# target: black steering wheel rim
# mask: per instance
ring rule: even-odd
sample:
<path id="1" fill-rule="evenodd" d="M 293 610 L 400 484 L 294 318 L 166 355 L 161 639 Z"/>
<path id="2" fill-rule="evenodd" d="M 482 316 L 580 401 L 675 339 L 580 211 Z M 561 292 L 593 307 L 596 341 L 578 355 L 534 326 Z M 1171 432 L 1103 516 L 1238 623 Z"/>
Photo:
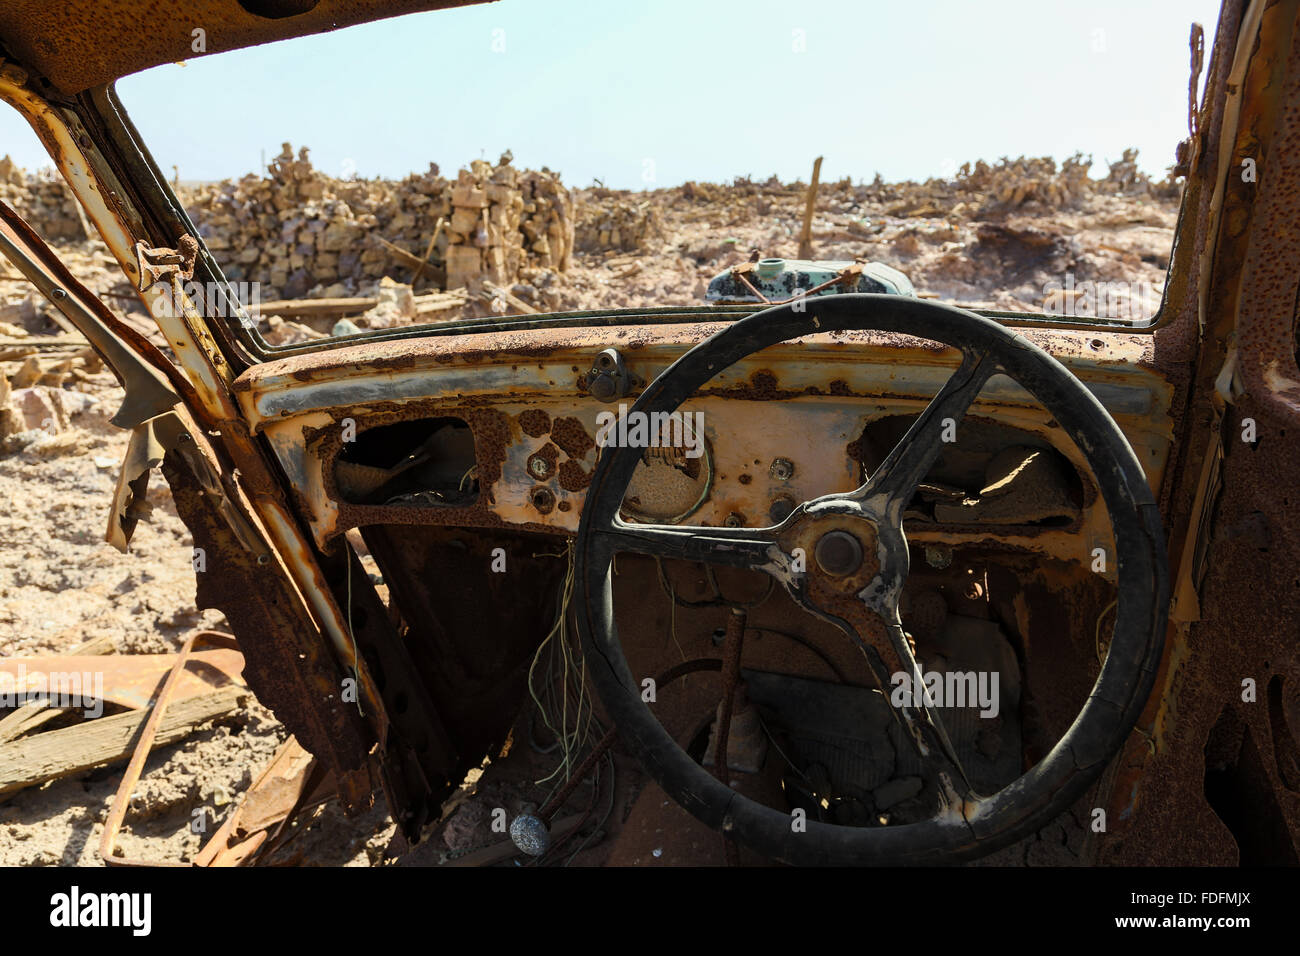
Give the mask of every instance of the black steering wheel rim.
<path id="1" fill-rule="evenodd" d="M 1035 831 L 1078 799 L 1126 739 L 1150 695 L 1163 646 L 1169 585 L 1159 512 L 1143 470 L 1122 432 L 1093 394 L 1058 361 L 1019 334 L 987 318 L 946 305 L 892 295 L 844 293 L 764 310 L 731 324 L 691 349 L 649 384 L 629 412 L 672 412 L 718 372 L 761 348 L 808 335 L 854 330 L 902 333 L 994 357 L 997 370 L 1018 382 L 1049 412 L 1086 458 L 1110 517 L 1116 545 L 1118 599 L 1112 639 L 1098 678 L 1074 722 L 1044 759 L 997 793 L 929 820 L 897 826 L 858 828 L 808 821 L 801 833 L 792 828 L 790 815 L 742 797 L 689 757 L 653 716 L 623 654 L 614 620 L 610 569 L 616 548 L 610 535 L 641 449 L 610 446 L 603 448 L 587 492 L 575 548 L 575 608 L 594 683 L 623 740 L 649 774 L 678 803 L 709 826 L 725 831 L 767 858 L 802 865 L 917 864 L 950 862 L 984 855 Z"/>

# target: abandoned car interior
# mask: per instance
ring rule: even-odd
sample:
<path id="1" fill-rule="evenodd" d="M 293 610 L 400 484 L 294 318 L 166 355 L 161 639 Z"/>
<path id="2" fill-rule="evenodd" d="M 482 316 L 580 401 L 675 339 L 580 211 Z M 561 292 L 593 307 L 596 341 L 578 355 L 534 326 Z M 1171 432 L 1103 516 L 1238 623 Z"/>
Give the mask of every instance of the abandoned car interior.
<path id="1" fill-rule="evenodd" d="M 729 251 L 685 306 L 554 309 L 512 288 L 520 256 L 567 255 L 574 223 L 541 174 L 522 188 L 507 157 L 446 179 L 446 223 L 391 254 L 392 273 L 465 310 L 390 324 L 329 318 L 325 333 L 276 339 L 241 290 L 251 280 L 274 290 L 263 299 L 314 301 L 289 268 L 263 274 L 190 212 L 129 116 L 117 80 L 164 64 L 466 3 L 462 0 L 202 0 L 160 12 L 144 2 L 9 2 L 0 9 L 0 97 L 34 129 L 84 219 L 138 297 L 134 320 L 90 289 L 12 204 L 0 204 L 0 254 L 121 383 L 113 425 L 130 435 L 111 493 L 95 506 L 109 517 L 105 541 L 126 553 L 163 481 L 192 543 L 197 608 L 220 612 L 222 626 L 193 633 L 144 688 L 133 741 L 109 775 L 116 795 L 94 838 L 104 864 L 255 865 L 293 860 L 292 834 L 326 801 L 346 816 L 386 812 L 393 834 L 378 856 L 393 866 L 876 866 L 956 864 L 1131 866 L 1296 865 L 1300 860 L 1300 520 L 1290 502 L 1300 470 L 1300 0 L 1225 0 L 1217 23 L 1192 28 L 1187 136 L 1169 148 L 1176 217 L 1157 306 L 1145 317 L 971 307 L 935 296 L 897 257 L 826 255 L 820 242 Z M 181 738 L 166 729 L 195 694 L 185 682 L 238 654 L 231 672 L 286 731 L 271 771 L 251 775 L 192 859 L 137 859 L 120 846 L 137 810 L 130 797 L 151 750 Z M 1029 261 L 1049 248 L 988 226 L 981 241 Z M 451 824 L 468 830 L 454 852 L 441 833 Z M 455 814 L 479 793 L 482 815 Z M 278 169 L 306 162 L 287 148 Z"/>

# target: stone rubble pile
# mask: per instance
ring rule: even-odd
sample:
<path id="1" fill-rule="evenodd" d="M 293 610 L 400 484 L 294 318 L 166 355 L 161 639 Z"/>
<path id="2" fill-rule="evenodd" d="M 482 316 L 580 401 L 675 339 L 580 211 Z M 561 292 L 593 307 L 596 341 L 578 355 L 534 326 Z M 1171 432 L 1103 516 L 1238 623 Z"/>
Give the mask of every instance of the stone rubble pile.
<path id="1" fill-rule="evenodd" d="M 48 241 L 78 241 L 88 238 L 87 222 L 71 193 L 60 178 L 48 175 L 27 173 L 16 165 L 6 154 L 0 161 L 0 199 L 12 207 Z"/>
<path id="2" fill-rule="evenodd" d="M 966 163 L 958 171 L 955 184 L 960 191 L 968 193 L 983 193 L 988 206 L 1017 207 L 1031 203 L 1067 208 L 1074 207 L 1093 192 L 1094 184 L 1087 174 L 1092 160 L 1077 153 L 1061 163 L 1059 170 L 1055 161 L 1050 157 L 1005 159 L 991 165 L 981 159 L 974 164 Z"/>
<path id="3" fill-rule="evenodd" d="M 648 199 L 637 201 L 601 188 L 592 188 L 579 194 L 580 215 L 575 234 L 575 249 L 585 253 L 597 253 L 610 251 L 631 252 L 644 250 L 651 238 L 663 238 L 662 222 L 654 203 Z"/>
<path id="4" fill-rule="evenodd" d="M 969 201 L 974 198 L 981 212 L 1008 211 L 1030 206 L 1045 208 L 1078 209 L 1090 198 L 1110 195 L 1143 196 L 1165 199 L 1176 198 L 1180 188 L 1171 171 L 1162 181 L 1155 181 L 1137 168 L 1137 149 L 1125 149 L 1121 159 L 1108 164 L 1108 175 L 1103 179 L 1094 179 L 1088 174 L 1093 162 L 1091 157 L 1076 153 L 1059 164 L 1050 157 L 1002 159 L 993 164 L 982 161 L 960 167 L 951 185 Z"/>
<path id="5" fill-rule="evenodd" d="M 76 388 L 103 369 L 102 361 L 89 349 L 71 345 L 64 348 L 51 347 L 50 336 L 32 336 L 24 326 L 0 320 L 0 455 L 26 449 L 42 455 L 61 454 L 77 447 L 81 439 L 75 432 L 70 419 L 98 406 L 97 400 Z M 25 345 L 29 339 L 46 345 Z"/>
<path id="6" fill-rule="evenodd" d="M 181 197 L 205 241 L 232 282 L 260 282 L 262 300 L 352 296 L 386 276 L 453 290 L 483 279 L 502 284 L 514 284 L 525 270 L 543 269 L 564 273 L 570 265 L 575 225 L 575 206 L 567 188 L 549 170 L 522 171 L 513 166 L 509 152 L 495 165 L 477 159 L 450 181 L 432 163 L 428 171 L 398 181 L 333 179 L 313 168 L 305 148 L 295 156 L 288 143 L 268 167 L 269 177 L 252 176 L 181 190 Z"/>

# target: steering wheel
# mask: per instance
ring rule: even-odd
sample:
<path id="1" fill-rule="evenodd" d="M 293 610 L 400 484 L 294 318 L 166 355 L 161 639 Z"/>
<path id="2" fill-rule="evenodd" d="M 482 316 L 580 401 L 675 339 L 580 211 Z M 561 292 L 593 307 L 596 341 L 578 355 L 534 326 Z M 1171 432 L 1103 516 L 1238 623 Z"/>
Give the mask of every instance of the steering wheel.
<path id="1" fill-rule="evenodd" d="M 1158 509 L 1140 464 L 1118 426 L 1094 396 L 1059 362 L 1022 336 L 985 317 L 937 303 L 884 294 L 841 294 L 768 309 L 727 326 L 683 355 L 647 387 L 628 413 L 671 412 L 721 370 L 762 348 L 801 336 L 851 330 L 891 331 L 934 340 L 961 351 L 958 368 L 864 484 L 849 493 L 825 495 L 800 504 L 780 524 L 762 529 L 625 523 L 618 513 L 643 449 L 604 446 L 586 496 L 575 548 L 575 607 L 595 686 L 622 739 L 653 779 L 691 814 L 769 859 L 800 865 L 919 864 L 949 862 L 981 856 L 1034 832 L 1078 799 L 1126 739 L 1150 694 L 1163 644 L 1168 598 L 1168 572 Z M 940 793 L 939 814 L 927 820 L 891 826 L 851 827 L 808 820 L 796 828 L 790 815 L 737 793 L 689 756 L 651 713 L 626 662 L 614 621 L 611 567 L 615 552 L 632 552 L 764 571 L 775 579 L 803 609 L 838 626 L 860 648 L 886 696 L 891 672 L 911 675 L 920 687 L 920 669 L 898 612 L 910 563 L 902 522 L 904 508 L 940 453 L 946 421 L 959 422 L 991 375 L 1006 373 L 1034 396 L 1078 447 L 1092 471 L 1112 524 L 1117 553 L 1118 597 L 1113 637 L 1094 687 L 1069 729 L 1041 761 L 996 793 L 980 796 L 969 783 L 928 695 L 896 712 L 916 753 L 932 764 Z"/>

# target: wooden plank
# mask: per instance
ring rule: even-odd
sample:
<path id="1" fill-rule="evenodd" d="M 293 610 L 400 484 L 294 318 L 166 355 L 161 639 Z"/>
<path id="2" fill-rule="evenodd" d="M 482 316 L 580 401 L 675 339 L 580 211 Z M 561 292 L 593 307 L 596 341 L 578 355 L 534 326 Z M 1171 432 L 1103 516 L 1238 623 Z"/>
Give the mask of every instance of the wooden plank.
<path id="1" fill-rule="evenodd" d="M 68 335 L 9 337 L 0 338 L 0 347 L 8 348 L 15 347 L 27 347 L 37 349 L 70 350 L 87 347 L 89 343 L 79 334 L 73 335 Z"/>
<path id="2" fill-rule="evenodd" d="M 93 675 L 100 686 L 94 688 L 105 702 L 135 709 L 147 706 L 176 662 L 177 654 L 114 654 L 109 656 L 57 655 L 0 659 L 0 675 L 8 675 L 15 693 L 26 694 L 43 688 L 50 674 Z M 203 694 L 227 683 L 239 682 L 244 663 L 242 653 L 225 647 L 192 653 L 175 691 L 176 699 Z"/>
<path id="3" fill-rule="evenodd" d="M 441 292 L 415 297 L 415 306 L 417 315 L 424 315 L 448 310 L 463 307 L 468 299 L 467 293 L 462 289 L 445 292 Z"/>
<path id="4" fill-rule="evenodd" d="M 526 314 L 537 314 L 539 310 L 530 305 L 507 290 L 495 284 L 485 280 L 482 285 L 494 299 L 499 297 L 521 313 Z"/>
<path id="5" fill-rule="evenodd" d="M 286 300 L 276 300 L 259 303 L 256 309 L 263 315 L 273 315 L 285 318 L 294 318 L 306 316 L 326 316 L 356 314 L 364 312 L 378 304 L 378 298 L 355 297 L 351 298 L 329 298 Z"/>
<path id="6" fill-rule="evenodd" d="M 151 711 L 143 710 L 91 720 L 77 726 L 56 730 L 0 745 L 0 794 L 121 761 L 130 757 L 137 738 Z M 238 709 L 252 693 L 243 687 L 227 687 L 213 693 L 174 702 L 167 709 L 155 740 L 155 747 L 183 740 L 199 725 Z"/>
<path id="7" fill-rule="evenodd" d="M 0 744 L 13 740 L 40 727 L 62 713 L 59 709 L 49 707 L 46 701 L 38 700 L 27 703 L 0 719 Z M 72 655 L 106 655 L 114 653 L 116 647 L 113 638 L 106 636 L 101 636 L 85 642 L 73 648 Z"/>
<path id="8" fill-rule="evenodd" d="M 192 862 L 197 866 L 225 867 L 245 865 L 266 841 L 272 828 L 277 827 L 297 808 L 302 810 L 334 797 L 335 789 L 329 775 L 309 794 L 303 791 L 312 778 L 315 759 L 291 736 L 280 746 L 272 760 L 244 794 L 239 804 Z"/>
<path id="9" fill-rule="evenodd" d="M 444 217 L 439 217 L 429 241 L 424 258 L 420 266 L 415 272 L 410 282 L 413 289 L 421 277 L 432 255 L 438 237 L 446 225 L 446 221 Z"/>
<path id="10" fill-rule="evenodd" d="M 799 255 L 800 259 L 809 259 L 812 255 L 812 241 L 811 232 L 820 173 L 823 157 L 819 156 L 815 159 L 810 184 L 808 189 L 802 227 L 800 236 Z"/>
<path id="11" fill-rule="evenodd" d="M 155 344 L 161 347 L 168 347 L 168 343 L 154 320 L 150 317 L 146 317 L 130 312 L 115 312 L 116 317 L 125 324 L 134 329 Z"/>
<path id="12" fill-rule="evenodd" d="M 427 264 L 418 257 L 399 246 L 377 235 L 371 236 L 385 247 L 392 255 L 405 265 L 413 269 L 422 269 Z"/>
<path id="13" fill-rule="evenodd" d="M 285 318 L 340 317 L 364 313 L 379 304 L 376 297 L 356 297 L 289 300 L 276 300 L 260 303 L 258 309 L 262 315 L 273 315 Z M 452 292 L 437 292 L 413 297 L 417 313 L 437 311 L 463 305 L 466 300 L 465 292 L 459 290 Z"/>
<path id="14" fill-rule="evenodd" d="M 0 719 L 0 744 L 6 743 L 35 730 L 62 713 L 60 709 L 50 708 L 44 700 L 27 701 Z"/>

